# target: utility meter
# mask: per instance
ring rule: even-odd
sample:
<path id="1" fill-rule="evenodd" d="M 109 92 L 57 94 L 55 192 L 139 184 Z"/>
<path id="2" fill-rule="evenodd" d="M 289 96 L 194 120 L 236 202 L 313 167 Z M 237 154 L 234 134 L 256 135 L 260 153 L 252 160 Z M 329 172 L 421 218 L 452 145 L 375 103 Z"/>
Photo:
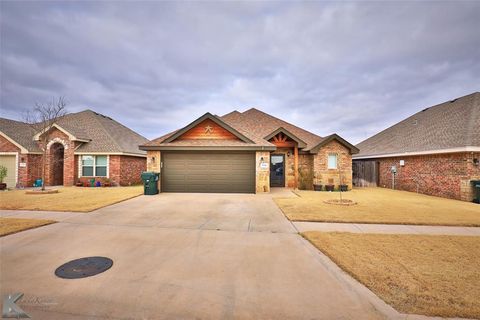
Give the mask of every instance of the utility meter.
<path id="1" fill-rule="evenodd" d="M 394 174 L 398 173 L 397 172 L 397 170 L 396 166 L 392 166 L 391 168 L 391 172 Z"/>

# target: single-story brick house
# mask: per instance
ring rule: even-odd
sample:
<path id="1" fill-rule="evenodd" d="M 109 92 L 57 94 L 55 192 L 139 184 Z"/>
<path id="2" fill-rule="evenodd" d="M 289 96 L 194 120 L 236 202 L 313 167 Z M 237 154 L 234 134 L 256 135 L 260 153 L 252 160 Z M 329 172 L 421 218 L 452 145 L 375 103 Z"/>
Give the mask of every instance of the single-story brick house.
<path id="1" fill-rule="evenodd" d="M 138 149 L 138 145 L 146 143 L 148 140 L 109 117 L 100 114 L 90 110 L 86 110 L 81 112 L 68 114 L 59 119 L 50 130 L 50 139 L 47 144 L 46 185 L 61 185 L 70 186 L 79 181 L 85 182 L 93 178 L 99 181 L 109 180 L 114 185 L 127 185 L 141 183 L 140 175 L 146 168 L 146 152 Z M 40 133 L 26 123 L 8 119 L 0 118 L 0 165 L 6 166 L 8 170 L 8 175 L 6 179 L 7 187 L 12 188 L 16 186 L 32 186 L 35 180 L 41 178 L 43 152 L 40 146 Z"/>
<path id="2" fill-rule="evenodd" d="M 353 158 L 354 184 L 358 186 L 376 186 L 392 188 L 448 198 L 470 201 L 474 198 L 474 189 L 470 180 L 480 180 L 480 92 L 471 94 L 427 108 L 367 139 L 356 146 L 361 150 Z M 396 170 L 396 174 L 392 174 L 392 167 Z"/>
<path id="3" fill-rule="evenodd" d="M 147 170 L 160 173 L 161 178 L 159 184 L 160 190 L 164 192 L 227 192 L 252 193 L 269 192 L 271 187 L 299 187 L 311 189 L 315 179 L 316 184 L 331 184 L 337 187 L 342 183 L 352 187 L 352 154 L 358 152 L 357 148 L 335 134 L 325 137 L 321 137 L 256 109 L 252 108 L 244 112 L 233 111 L 221 117 L 207 113 L 186 126 L 142 145 L 140 149 L 147 151 Z"/>

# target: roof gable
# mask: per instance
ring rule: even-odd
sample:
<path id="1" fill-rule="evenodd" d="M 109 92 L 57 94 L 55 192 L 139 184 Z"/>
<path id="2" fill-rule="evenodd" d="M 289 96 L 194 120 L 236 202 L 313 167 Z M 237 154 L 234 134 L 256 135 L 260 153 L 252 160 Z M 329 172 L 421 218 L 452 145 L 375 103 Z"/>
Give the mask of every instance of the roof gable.
<path id="1" fill-rule="evenodd" d="M 37 144 L 33 139 L 33 136 L 35 133 L 34 129 L 26 123 L 18 121 L 8 119 L 4 118 L 0 118 L 0 134 L 9 141 L 18 147 L 19 147 L 22 153 L 37 153 L 41 152 L 41 151 Z"/>
<path id="2" fill-rule="evenodd" d="M 102 115 L 91 110 L 87 110 L 76 113 L 70 113 L 58 119 L 53 126 L 67 135 L 71 140 L 82 142 L 74 153 L 132 154 L 133 155 L 144 156 L 146 153 L 138 148 L 138 146 L 147 142 L 148 140 L 135 132 L 109 117 Z M 30 152 L 41 152 L 37 142 L 34 137 L 38 138 L 43 132 L 35 132 L 34 128 L 28 124 L 22 122 L 0 118 L 0 131 L 14 141 Z"/>
<path id="3" fill-rule="evenodd" d="M 88 142 L 89 140 L 90 139 L 82 138 L 78 138 L 73 134 L 56 123 L 54 123 L 48 128 L 44 128 L 46 129 L 39 132 L 37 132 L 33 137 L 33 138 L 35 141 L 39 141 L 41 136 L 46 132 L 50 131 L 51 129 L 55 128 L 63 133 L 68 136 L 69 140 L 73 141 Z"/>
<path id="4" fill-rule="evenodd" d="M 220 117 L 207 113 L 185 127 L 150 141 L 140 146 L 142 150 L 242 150 L 257 150 L 272 151 L 279 147 L 285 146 L 292 147 L 296 145 L 305 152 L 309 152 L 313 148 L 319 145 L 324 139 L 324 138 L 256 109 L 252 108 L 242 113 L 237 111 L 234 111 Z M 227 131 L 238 139 L 234 140 L 228 138 L 220 139 L 214 139 L 206 137 L 205 133 L 206 127 L 206 120 L 210 120 Z M 340 137 L 335 135 L 340 143 L 344 144 L 354 153 L 359 151 L 353 146 Z M 276 141 L 268 141 L 276 137 Z M 197 130 L 196 134 L 192 134 Z"/>
<path id="5" fill-rule="evenodd" d="M 297 143 L 298 148 L 305 148 L 307 145 L 303 140 L 299 138 L 295 135 L 286 129 L 282 127 L 280 127 L 268 135 L 263 138 L 268 141 L 269 141 L 280 133 L 282 133 L 286 136 L 293 140 L 293 141 Z"/>
<path id="6" fill-rule="evenodd" d="M 355 154 L 359 152 L 359 149 L 338 135 L 336 134 L 332 134 L 332 135 L 325 137 L 323 140 L 310 150 L 311 153 L 317 153 L 320 149 L 322 147 L 332 141 L 336 141 L 342 145 L 349 149 L 351 154 Z"/>
<path id="7" fill-rule="evenodd" d="M 242 113 L 236 112 L 232 112 L 223 116 L 222 119 L 231 125 L 240 130 L 240 128 L 257 139 L 263 140 L 277 130 L 283 128 L 289 137 L 294 137 L 300 141 L 300 140 L 306 144 L 303 150 L 307 151 L 312 147 L 319 143 L 322 139 L 321 137 L 308 131 L 254 108 L 252 108 Z"/>
<path id="8" fill-rule="evenodd" d="M 209 113 L 207 113 L 202 116 L 183 128 L 179 130 L 172 135 L 163 140 L 162 143 L 169 143 L 178 140 L 239 140 L 249 144 L 254 142 L 219 118 Z M 217 134 L 213 132 L 217 130 Z"/>

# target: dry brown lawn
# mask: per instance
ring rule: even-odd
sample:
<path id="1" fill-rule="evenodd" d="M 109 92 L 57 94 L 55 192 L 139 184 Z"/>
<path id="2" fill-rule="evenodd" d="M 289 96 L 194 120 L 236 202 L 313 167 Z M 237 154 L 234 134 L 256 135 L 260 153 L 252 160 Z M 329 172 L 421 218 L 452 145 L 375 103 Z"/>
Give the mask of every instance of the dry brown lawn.
<path id="1" fill-rule="evenodd" d="M 0 209 L 23 210 L 67 211 L 83 212 L 87 212 L 128 199 L 135 197 L 139 195 L 143 194 L 143 186 L 134 186 L 130 187 L 95 188 L 73 187 L 64 187 L 59 189 L 59 193 L 42 195 L 29 195 L 25 194 L 25 190 L 20 190 L 0 192 Z"/>
<path id="2" fill-rule="evenodd" d="M 480 237 L 468 236 L 395 235 L 377 234 L 325 233 L 311 231 L 303 234 L 311 243 L 328 256 L 339 266 L 369 288 L 386 302 L 402 313 L 410 313 L 434 316 L 480 318 Z"/>
<path id="3" fill-rule="evenodd" d="M 0 218 L 0 236 L 3 236 L 11 234 L 30 229 L 50 224 L 54 223 L 57 221 L 49 220 L 32 219 L 8 218 Z"/>
<path id="4" fill-rule="evenodd" d="M 408 192 L 379 188 L 361 188 L 343 193 L 343 197 L 358 202 L 352 206 L 343 206 L 324 203 L 324 200 L 339 198 L 339 192 L 296 191 L 299 197 L 281 198 L 274 199 L 289 220 L 297 221 L 332 222 L 357 223 L 411 224 L 420 225 L 443 225 L 480 226 L 480 205 L 472 203 L 430 196 Z"/>

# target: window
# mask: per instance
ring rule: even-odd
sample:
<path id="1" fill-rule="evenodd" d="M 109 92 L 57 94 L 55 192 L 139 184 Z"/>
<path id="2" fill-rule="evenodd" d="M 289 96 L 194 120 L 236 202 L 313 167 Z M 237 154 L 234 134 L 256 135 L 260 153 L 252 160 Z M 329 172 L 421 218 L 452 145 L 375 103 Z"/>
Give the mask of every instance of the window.
<path id="1" fill-rule="evenodd" d="M 328 157 L 328 169 L 337 169 L 337 155 L 335 154 L 329 154 Z"/>
<path id="2" fill-rule="evenodd" d="M 103 155 L 101 156 L 97 156 L 85 155 L 81 157 L 82 176 L 91 177 L 95 176 L 102 177 L 107 177 L 107 156 Z"/>

